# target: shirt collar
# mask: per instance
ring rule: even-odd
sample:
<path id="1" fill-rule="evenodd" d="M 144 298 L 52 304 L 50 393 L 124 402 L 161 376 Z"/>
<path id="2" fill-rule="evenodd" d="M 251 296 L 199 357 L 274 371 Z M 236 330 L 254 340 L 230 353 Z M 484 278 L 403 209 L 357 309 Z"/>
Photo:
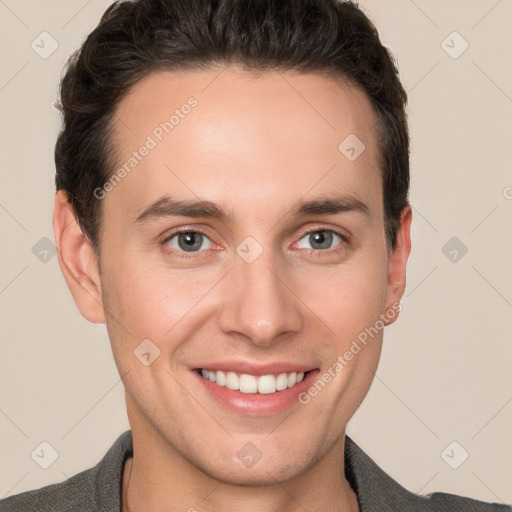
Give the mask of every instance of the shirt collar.
<path id="1" fill-rule="evenodd" d="M 417 500 L 422 501 L 422 497 L 409 492 L 383 471 L 349 436 L 345 436 L 345 451 L 344 455 L 345 473 L 347 480 L 355 492 L 357 496 L 361 512 L 394 512 L 401 509 L 400 505 L 409 506 Z M 133 455 L 133 440 L 132 431 L 128 430 L 121 435 L 96 467 L 96 478 L 97 500 L 100 510 L 121 512 L 123 470 L 126 460 Z"/>

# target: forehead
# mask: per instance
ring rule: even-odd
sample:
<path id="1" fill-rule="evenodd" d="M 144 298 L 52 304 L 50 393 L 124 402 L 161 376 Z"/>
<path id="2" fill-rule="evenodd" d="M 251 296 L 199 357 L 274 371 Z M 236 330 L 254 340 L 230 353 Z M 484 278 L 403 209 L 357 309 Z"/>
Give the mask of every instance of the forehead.
<path id="1" fill-rule="evenodd" d="M 107 203 L 114 205 L 121 200 L 133 210 L 165 194 L 204 198 L 225 203 L 228 192 L 232 193 L 230 200 L 243 207 L 249 194 L 255 208 L 260 200 L 263 206 L 279 197 L 285 203 L 298 197 L 327 190 L 349 192 L 379 204 L 381 183 L 376 142 L 376 119 L 369 101 L 362 91 L 353 86 L 314 74 L 297 74 L 269 71 L 257 76 L 230 67 L 195 71 L 165 72 L 151 73 L 135 85 L 119 104 L 114 121 L 114 141 L 118 149 L 116 170 L 125 167 L 125 176 L 109 197 Z M 352 148 L 365 151 L 354 161 Z"/>

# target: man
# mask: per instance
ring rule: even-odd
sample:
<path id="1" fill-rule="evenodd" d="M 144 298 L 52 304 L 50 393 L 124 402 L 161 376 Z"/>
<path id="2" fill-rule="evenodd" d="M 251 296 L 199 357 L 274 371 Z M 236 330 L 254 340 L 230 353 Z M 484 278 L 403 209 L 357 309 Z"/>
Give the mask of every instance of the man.
<path id="1" fill-rule="evenodd" d="M 124 383 L 130 430 L 122 435 L 98 465 L 62 483 L 5 499 L 0 510 L 218 511 L 495 511 L 511 508 L 438 492 L 421 498 L 392 481 L 345 433 L 346 426 L 366 395 L 378 365 L 384 327 L 398 319 L 410 247 L 409 146 L 405 109 L 406 96 L 390 55 L 381 44 L 374 26 L 355 5 L 334 0 L 241 1 L 173 0 L 142 0 L 114 3 L 70 62 L 60 90 L 64 127 L 56 145 L 57 187 L 53 222 L 61 269 L 82 316 L 93 323 L 106 323 L 117 367 Z"/>

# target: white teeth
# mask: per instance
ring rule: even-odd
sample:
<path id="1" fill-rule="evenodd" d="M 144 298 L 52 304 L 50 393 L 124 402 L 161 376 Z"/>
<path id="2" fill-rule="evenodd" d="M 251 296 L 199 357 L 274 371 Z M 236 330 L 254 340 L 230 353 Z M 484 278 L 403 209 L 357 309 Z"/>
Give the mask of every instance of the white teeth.
<path id="1" fill-rule="evenodd" d="M 240 392 L 245 393 L 257 393 L 257 378 L 254 376 L 246 374 L 242 374 L 239 379 L 240 385 Z"/>
<path id="2" fill-rule="evenodd" d="M 287 388 L 288 386 L 288 377 L 286 373 L 283 373 L 279 374 L 276 380 L 276 387 L 277 391 L 283 390 Z"/>
<path id="3" fill-rule="evenodd" d="M 283 373 L 276 375 L 269 374 L 257 377 L 249 374 L 238 374 L 234 372 L 212 371 L 201 369 L 201 375 L 205 378 L 215 383 L 220 386 L 224 386 L 232 390 L 238 390 L 243 393 L 248 394 L 272 394 L 277 391 L 281 391 L 302 382 L 305 376 L 305 372 L 299 372 Z"/>
<path id="4" fill-rule="evenodd" d="M 226 377 L 224 373 L 220 371 L 217 371 L 216 374 L 216 383 L 220 386 L 225 386 L 226 384 Z"/>
<path id="5" fill-rule="evenodd" d="M 263 394 L 270 394 L 275 392 L 277 388 L 276 387 L 276 378 L 272 375 L 267 375 L 263 376 L 259 376 L 257 384 L 257 389 L 258 393 Z"/>
<path id="6" fill-rule="evenodd" d="M 240 381 L 236 373 L 232 372 L 228 372 L 226 376 L 226 386 L 228 389 L 235 390 L 239 390 L 240 388 Z"/>

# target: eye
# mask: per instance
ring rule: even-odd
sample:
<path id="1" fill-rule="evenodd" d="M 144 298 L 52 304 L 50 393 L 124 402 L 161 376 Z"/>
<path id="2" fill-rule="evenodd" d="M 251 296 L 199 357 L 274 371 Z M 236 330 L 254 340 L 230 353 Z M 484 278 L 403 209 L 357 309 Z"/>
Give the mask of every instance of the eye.
<path id="1" fill-rule="evenodd" d="M 310 231 L 303 236 L 298 243 L 298 247 L 315 250 L 324 250 L 331 249 L 334 241 L 338 240 L 338 243 L 334 244 L 335 246 L 344 241 L 344 237 L 335 231 L 331 230 L 317 230 Z"/>
<path id="2" fill-rule="evenodd" d="M 185 231 L 181 232 L 178 232 L 168 237 L 163 241 L 173 249 L 177 251 L 192 252 L 198 252 L 202 249 L 207 249 L 211 248 L 213 244 L 206 235 L 198 231 Z"/>

